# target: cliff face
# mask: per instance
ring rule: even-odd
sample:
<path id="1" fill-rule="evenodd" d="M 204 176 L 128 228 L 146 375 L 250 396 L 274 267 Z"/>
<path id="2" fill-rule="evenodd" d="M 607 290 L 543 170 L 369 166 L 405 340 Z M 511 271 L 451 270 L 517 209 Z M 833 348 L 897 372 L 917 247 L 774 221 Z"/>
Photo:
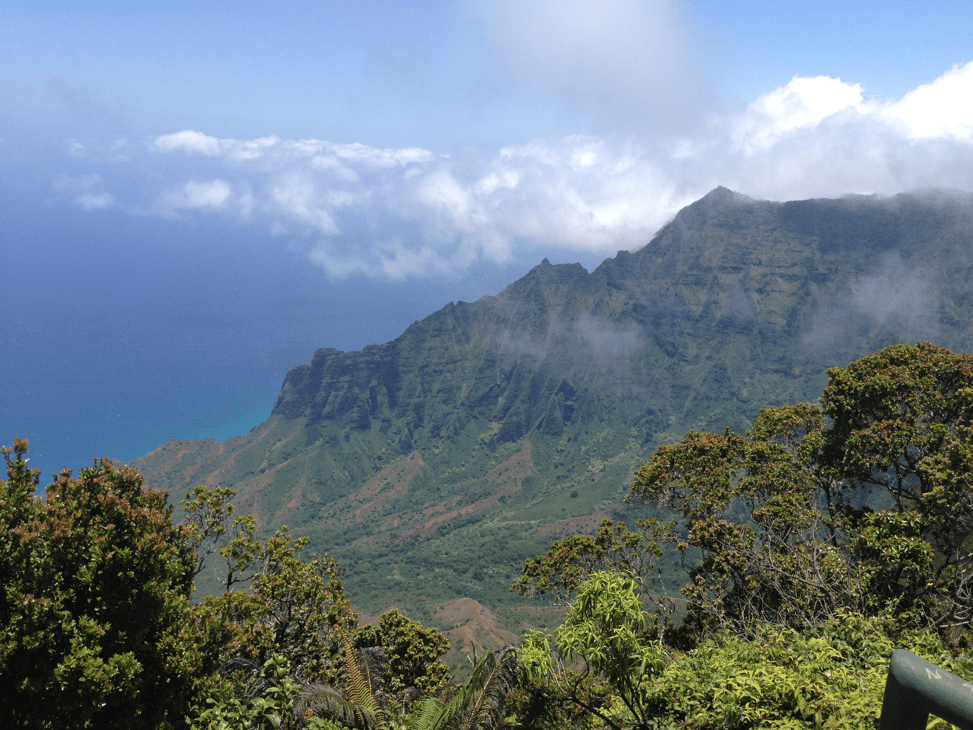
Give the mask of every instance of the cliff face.
<path id="1" fill-rule="evenodd" d="M 269 419 L 248 435 L 223 442 L 170 442 L 137 462 L 150 485 L 168 489 L 175 502 L 194 483 L 234 487 L 240 504 L 270 529 L 285 523 L 311 537 L 313 548 L 333 554 L 348 570 L 349 591 L 365 609 L 376 613 L 394 602 L 428 618 L 446 602 L 468 595 L 501 610 L 510 629 L 529 618 L 505 592 L 527 557 L 542 551 L 558 536 L 618 512 L 634 470 L 659 442 L 678 439 L 688 429 L 743 428 L 762 406 L 818 398 L 828 369 L 895 342 L 925 339 L 959 351 L 970 349 L 973 317 L 973 197 L 949 193 L 775 203 L 754 200 L 720 188 L 683 210 L 642 249 L 607 260 L 591 274 L 578 265 L 552 265 L 546 260 L 495 297 L 449 304 L 386 343 L 354 352 L 320 349 L 308 364 L 289 371 Z"/>

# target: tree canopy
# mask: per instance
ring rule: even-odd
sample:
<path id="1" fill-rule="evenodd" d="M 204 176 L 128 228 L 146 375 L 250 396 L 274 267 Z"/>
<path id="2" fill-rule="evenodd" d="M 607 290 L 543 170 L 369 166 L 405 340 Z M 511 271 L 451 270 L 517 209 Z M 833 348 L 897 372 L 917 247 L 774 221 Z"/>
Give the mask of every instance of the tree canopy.
<path id="1" fill-rule="evenodd" d="M 637 473 L 632 495 L 675 512 L 682 518 L 681 549 L 696 548 L 703 557 L 691 567 L 691 582 L 682 590 L 702 633 L 730 622 L 744 635 L 757 620 L 803 628 L 814 626 L 844 610 L 892 616 L 903 622 L 930 627 L 948 637 L 960 637 L 973 619 L 971 600 L 973 501 L 970 482 L 973 464 L 973 358 L 926 343 L 889 347 L 842 368 L 831 369 L 820 406 L 806 404 L 764 409 L 745 434 L 690 432 L 680 444 L 661 447 Z"/>
<path id="2" fill-rule="evenodd" d="M 98 459 L 75 479 L 66 469 L 47 489 L 43 500 L 34 495 L 39 475 L 27 467 L 27 442 L 17 440 L 13 449 L 4 448 L 8 479 L 1 483 L 0 567 L 3 577 L 0 644 L 0 707 L 5 727 L 51 727 L 148 728 L 180 720 L 178 713 L 190 698 L 200 667 L 189 648 L 194 639 L 185 632 L 192 584 L 193 557 L 172 520 L 165 494 L 143 490 L 140 474 Z"/>
<path id="3" fill-rule="evenodd" d="M 393 611 L 383 616 L 379 627 L 361 627 L 345 595 L 339 565 L 327 555 L 304 557 L 307 539 L 292 536 L 286 527 L 262 537 L 252 516 L 235 514 L 231 490 L 196 487 L 184 503 L 185 521 L 176 525 L 166 494 L 145 488 L 140 473 L 101 458 L 74 476 L 66 469 L 38 496 L 39 472 L 28 467 L 27 441 L 17 440 L 12 448 L 3 447 L 8 479 L 0 481 L 0 719 L 3 728 L 148 728 L 209 727 L 304 726 L 304 715 L 282 715 L 282 707 L 294 711 L 312 690 L 341 700 L 313 706 L 344 711 L 355 703 L 340 688 L 350 686 L 349 646 L 370 647 L 387 655 L 383 680 L 395 691 L 389 696 L 402 708 L 408 698 L 444 691 L 449 682 L 448 669 L 439 659 L 449 646 L 444 636 Z M 224 593 L 191 602 L 195 579 L 206 560 L 222 559 Z"/>

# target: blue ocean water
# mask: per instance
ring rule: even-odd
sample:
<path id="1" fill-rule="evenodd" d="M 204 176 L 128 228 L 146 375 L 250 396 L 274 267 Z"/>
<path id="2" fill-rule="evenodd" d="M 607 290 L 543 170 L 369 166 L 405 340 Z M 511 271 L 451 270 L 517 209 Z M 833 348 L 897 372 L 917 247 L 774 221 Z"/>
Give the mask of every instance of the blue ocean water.
<path id="1" fill-rule="evenodd" d="M 396 338 L 408 325 L 452 301 L 495 293 L 526 271 L 521 266 L 491 267 L 450 281 L 389 283 L 360 278 L 334 283 L 278 239 L 238 226 L 191 222 L 40 206 L 7 194 L 0 216 L 0 304 L 4 325 L 0 345 L 0 444 L 11 445 L 15 437 L 30 439 L 31 465 L 42 470 L 42 486 L 64 466 L 77 470 L 100 456 L 129 461 L 173 438 L 228 438 L 248 431 L 267 418 L 288 368 L 308 362 L 315 349 L 328 346 L 349 350 Z"/>

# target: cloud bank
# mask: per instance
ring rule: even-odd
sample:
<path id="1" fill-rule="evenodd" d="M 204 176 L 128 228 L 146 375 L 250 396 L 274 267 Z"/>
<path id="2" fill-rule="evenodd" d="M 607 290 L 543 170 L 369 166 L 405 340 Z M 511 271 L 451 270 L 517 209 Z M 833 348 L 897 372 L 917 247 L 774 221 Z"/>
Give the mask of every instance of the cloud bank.
<path id="1" fill-rule="evenodd" d="M 780 200 L 859 193 L 892 193 L 924 187 L 971 188 L 973 163 L 973 63 L 967 63 L 895 100 L 869 98 L 860 85 L 829 77 L 794 77 L 788 84 L 759 96 L 743 110 L 714 116 L 695 134 L 572 136 L 501 149 L 490 155 L 449 154 L 412 147 L 388 149 L 310 139 L 288 140 L 272 136 L 249 140 L 218 138 L 190 129 L 138 142 L 120 140 L 100 148 L 73 142 L 71 154 L 98 163 L 101 174 L 59 180 L 55 189 L 82 209 L 180 217 L 223 216 L 265 232 L 337 279 L 353 275 L 398 279 L 462 273 L 477 262 L 502 263 L 561 251 L 564 259 L 581 252 L 606 254 L 638 248 L 679 209 L 720 184 L 754 197 Z"/>

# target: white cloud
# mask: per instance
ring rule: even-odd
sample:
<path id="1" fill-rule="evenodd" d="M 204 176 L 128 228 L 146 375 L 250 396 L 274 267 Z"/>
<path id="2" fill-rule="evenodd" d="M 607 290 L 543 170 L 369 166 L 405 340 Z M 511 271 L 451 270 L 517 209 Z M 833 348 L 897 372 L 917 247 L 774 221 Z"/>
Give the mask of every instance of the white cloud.
<path id="1" fill-rule="evenodd" d="M 804 78 L 796 77 L 783 87 L 761 95 L 741 114 L 731 121 L 731 137 L 736 145 L 750 154 L 766 150 L 794 136 L 806 131 L 832 145 L 840 143 L 838 127 L 853 132 L 858 128 L 876 135 L 894 135 L 897 139 L 918 140 L 942 139 L 973 140 L 973 61 L 962 67 L 956 67 L 931 83 L 923 85 L 895 101 L 866 99 L 862 86 L 827 77 Z"/>
<path id="2" fill-rule="evenodd" d="M 458 231 L 468 231 L 477 223 L 487 222 L 478 207 L 474 205 L 471 192 L 464 189 L 446 169 L 438 168 L 422 178 L 418 183 L 415 198 L 419 206 L 418 211 L 427 214 L 432 214 L 448 228 Z"/>
<path id="3" fill-rule="evenodd" d="M 945 137 L 966 140 L 973 140 L 973 62 L 961 67 L 957 66 L 931 83 L 921 86 L 907 94 L 887 111 L 890 117 L 905 124 L 911 136 L 918 138 L 930 138 Z"/>
<path id="4" fill-rule="evenodd" d="M 861 193 L 891 193 L 928 186 L 970 188 L 969 168 L 973 163 L 973 116 L 973 62 L 954 70 L 894 101 L 867 98 L 859 85 L 826 78 L 794 79 L 782 88 L 761 96 L 740 115 L 721 122 L 733 144 L 728 151 L 720 148 L 721 133 L 717 132 L 703 145 L 698 145 L 686 160 L 687 177 L 699 176 L 704 166 L 720 172 L 723 184 L 755 196 L 779 199 Z"/>
<path id="5" fill-rule="evenodd" d="M 350 196 L 320 189 L 312 174 L 293 172 L 280 177 L 271 188 L 270 195 L 276 210 L 286 216 L 295 218 L 311 226 L 319 232 L 326 234 L 336 234 L 340 232 L 329 209 L 350 203 Z"/>
<path id="6" fill-rule="evenodd" d="M 104 190 L 104 182 L 101 176 L 94 174 L 88 174 L 79 176 L 61 176 L 53 182 L 55 190 L 62 191 L 72 195 L 73 204 L 85 210 L 96 210 L 112 207 L 116 202 L 114 196 Z M 70 154 L 76 154 L 76 148 L 72 145 Z"/>
<path id="7" fill-rule="evenodd" d="M 177 133 L 160 136 L 154 140 L 154 147 L 160 152 L 175 152 L 198 153 L 209 156 L 222 156 L 232 160 L 244 161 L 256 159 L 264 155 L 266 151 L 279 144 L 280 140 L 273 136 L 246 141 L 216 138 L 193 130 L 185 130 Z"/>
<path id="8" fill-rule="evenodd" d="M 413 147 L 395 150 L 389 149 L 375 149 L 359 143 L 353 144 L 336 144 L 327 146 L 335 156 L 353 162 L 359 162 L 369 167 L 388 168 L 408 165 L 414 163 L 424 163 L 429 162 L 436 158 L 435 154 L 429 151 Z"/>
<path id="9" fill-rule="evenodd" d="M 857 84 L 847 84 L 838 79 L 821 76 L 813 78 L 795 77 L 786 85 L 758 97 L 733 123 L 731 137 L 736 146 L 752 153 L 772 146 L 784 136 L 802 129 L 814 128 L 831 115 L 848 110 L 860 112 L 863 100 L 862 87 Z"/>
<path id="10" fill-rule="evenodd" d="M 412 147 L 396 149 L 314 140 L 216 138 L 191 129 L 156 138 L 140 149 L 128 142 L 124 162 L 110 149 L 84 148 L 88 158 L 124 172 L 115 184 L 108 173 L 59 183 L 77 205 L 90 209 L 109 206 L 138 213 L 141 196 L 143 212 L 204 215 L 217 209 L 265 230 L 337 278 L 355 273 L 394 278 L 439 275 L 461 271 L 478 261 L 504 263 L 519 257 L 528 262 L 557 251 L 605 254 L 638 248 L 680 208 L 721 184 L 751 196 L 781 200 L 858 193 L 891 193 L 928 186 L 970 189 L 973 160 L 973 63 L 956 68 L 898 100 L 875 100 L 858 84 L 826 77 L 796 77 L 782 87 L 761 95 L 742 111 L 712 118 L 703 133 L 647 139 L 583 135 L 507 147 L 490 156 L 452 156 Z M 154 156 L 144 189 L 130 192 L 136 161 Z M 180 177 L 151 187 L 161 169 Z"/>
<path id="11" fill-rule="evenodd" d="M 220 139 L 190 130 L 185 130 L 181 132 L 158 137 L 154 142 L 154 146 L 159 150 L 165 152 L 181 151 L 188 152 L 196 152 L 207 155 L 218 155 L 221 150 Z"/>
<path id="12" fill-rule="evenodd" d="M 231 196 L 232 192 L 230 185 L 222 179 L 216 179 L 206 182 L 188 181 L 180 189 L 171 193 L 168 197 L 169 203 L 175 208 L 198 209 L 210 208 L 215 209 L 222 208 Z"/>
<path id="13" fill-rule="evenodd" d="M 430 245 L 408 246 L 397 240 L 379 242 L 371 251 L 368 259 L 363 259 L 357 252 L 345 251 L 324 241 L 318 243 L 308 253 L 309 260 L 322 268 L 335 278 L 342 278 L 354 274 L 362 274 L 374 277 L 397 280 L 449 273 L 465 267 L 466 262 L 451 260 L 444 251 Z"/>
<path id="14" fill-rule="evenodd" d="M 77 140 L 72 140 L 69 145 L 69 154 L 74 157 L 83 158 L 95 155 L 105 155 L 116 161 L 126 161 L 126 148 L 128 145 L 128 140 L 124 138 L 119 138 L 106 143 L 105 142 L 95 145 L 85 144 Z"/>

